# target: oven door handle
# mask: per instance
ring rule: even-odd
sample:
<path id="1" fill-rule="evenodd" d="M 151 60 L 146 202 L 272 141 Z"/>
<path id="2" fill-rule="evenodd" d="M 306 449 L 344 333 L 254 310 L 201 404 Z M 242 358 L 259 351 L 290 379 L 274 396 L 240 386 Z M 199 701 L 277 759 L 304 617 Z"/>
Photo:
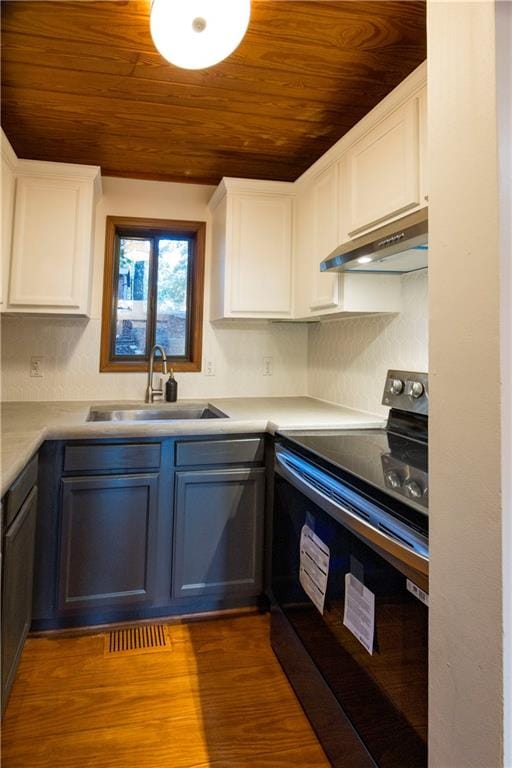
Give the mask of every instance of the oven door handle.
<path id="1" fill-rule="evenodd" d="M 275 472 L 287 480 L 298 490 L 304 493 L 307 497 L 344 526 L 360 538 L 423 575 L 428 576 L 429 568 L 429 561 L 427 557 L 418 552 L 410 545 L 393 536 L 393 532 L 387 527 L 387 532 L 385 532 L 356 514 L 348 507 L 328 497 L 316 486 L 309 482 L 301 473 L 290 466 L 286 459 L 286 454 L 278 449 L 276 453 Z"/>

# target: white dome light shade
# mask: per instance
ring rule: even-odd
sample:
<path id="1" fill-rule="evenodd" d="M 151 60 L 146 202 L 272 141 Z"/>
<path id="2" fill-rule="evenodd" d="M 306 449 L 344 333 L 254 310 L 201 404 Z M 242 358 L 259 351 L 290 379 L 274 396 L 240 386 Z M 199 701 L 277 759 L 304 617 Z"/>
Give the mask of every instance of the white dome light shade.
<path id="1" fill-rule="evenodd" d="M 221 61 L 234 51 L 241 41 L 247 29 L 250 16 L 250 0 L 153 0 L 150 19 L 151 34 L 156 47 L 163 57 L 176 66 L 187 69 L 199 69 L 206 68 Z"/>

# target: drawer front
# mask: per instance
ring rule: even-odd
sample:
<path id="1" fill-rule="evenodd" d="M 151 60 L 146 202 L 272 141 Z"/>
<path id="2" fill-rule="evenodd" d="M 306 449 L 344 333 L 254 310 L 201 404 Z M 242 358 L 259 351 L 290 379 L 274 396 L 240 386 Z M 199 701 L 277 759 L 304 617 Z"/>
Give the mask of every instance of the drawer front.
<path id="1" fill-rule="evenodd" d="M 253 462 L 262 463 L 264 459 L 264 438 L 248 438 L 244 439 L 180 442 L 176 443 L 176 466 L 188 466 L 247 463 Z"/>
<path id="2" fill-rule="evenodd" d="M 8 527 L 14 519 L 28 495 L 31 489 L 37 484 L 38 464 L 38 458 L 36 454 L 19 476 L 6 494 L 5 503 L 5 526 Z"/>
<path id="3" fill-rule="evenodd" d="M 117 444 L 95 445 L 67 445 L 65 449 L 64 464 L 64 471 L 84 471 L 121 470 L 127 471 L 160 467 L 161 459 L 161 445 L 157 444 Z"/>

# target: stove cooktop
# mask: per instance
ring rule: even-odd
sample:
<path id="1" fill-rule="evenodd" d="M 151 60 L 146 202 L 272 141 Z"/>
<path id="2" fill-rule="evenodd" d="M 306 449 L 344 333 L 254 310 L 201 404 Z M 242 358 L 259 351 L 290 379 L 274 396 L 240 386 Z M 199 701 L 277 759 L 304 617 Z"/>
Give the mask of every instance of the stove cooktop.
<path id="1" fill-rule="evenodd" d="M 426 443 L 395 433 L 386 429 L 364 429 L 360 430 L 333 430 L 283 431 L 278 434 L 293 444 L 328 463 L 332 468 L 349 474 L 412 507 L 424 513 L 428 512 L 428 448 Z"/>

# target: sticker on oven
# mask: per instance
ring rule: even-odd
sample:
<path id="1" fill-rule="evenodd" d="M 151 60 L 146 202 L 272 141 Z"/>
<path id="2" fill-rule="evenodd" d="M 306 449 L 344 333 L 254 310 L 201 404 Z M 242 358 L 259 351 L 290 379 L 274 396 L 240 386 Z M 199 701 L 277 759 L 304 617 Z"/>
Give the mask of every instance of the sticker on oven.
<path id="1" fill-rule="evenodd" d="M 308 525 L 304 525 L 301 532 L 300 545 L 300 561 L 299 580 L 302 587 L 320 613 L 323 614 L 329 569 L 330 553 L 329 547 L 320 539 Z"/>
<path id="2" fill-rule="evenodd" d="M 429 605 L 429 595 L 423 590 L 419 587 L 413 582 L 407 578 L 406 582 L 406 586 L 407 590 L 415 596 L 419 600 L 427 606 Z"/>
<path id="3" fill-rule="evenodd" d="M 375 614 L 375 595 L 360 581 L 351 573 L 345 574 L 345 599 L 343 623 L 360 642 L 370 655 L 373 655 L 374 626 Z"/>

